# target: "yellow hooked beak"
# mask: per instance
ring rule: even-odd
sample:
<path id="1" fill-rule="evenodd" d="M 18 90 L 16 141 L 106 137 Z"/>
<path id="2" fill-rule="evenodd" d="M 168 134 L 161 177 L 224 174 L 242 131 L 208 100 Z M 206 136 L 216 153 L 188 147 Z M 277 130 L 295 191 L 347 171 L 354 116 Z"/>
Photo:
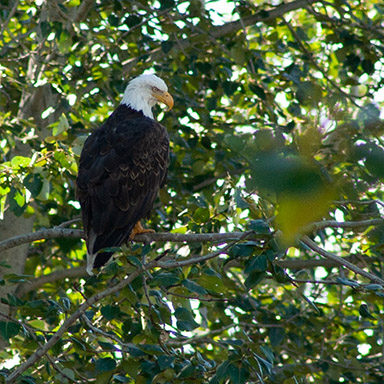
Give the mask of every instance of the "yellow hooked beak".
<path id="1" fill-rule="evenodd" d="M 174 104 L 174 102 L 173 98 L 170 93 L 166 91 L 167 92 L 157 93 L 153 93 L 153 95 L 158 101 L 167 105 L 168 107 L 168 111 L 171 110 Z"/>

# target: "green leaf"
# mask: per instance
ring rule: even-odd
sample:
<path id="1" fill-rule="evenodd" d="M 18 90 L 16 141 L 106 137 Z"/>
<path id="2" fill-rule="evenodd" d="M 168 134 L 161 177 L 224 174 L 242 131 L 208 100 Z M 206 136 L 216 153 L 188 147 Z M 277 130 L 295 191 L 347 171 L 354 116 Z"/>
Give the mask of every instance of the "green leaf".
<path id="1" fill-rule="evenodd" d="M 71 307 L 71 301 L 66 297 L 62 297 L 61 300 L 62 305 L 65 311 L 69 311 Z"/>
<path id="2" fill-rule="evenodd" d="M 268 333 L 268 335 L 270 339 L 272 347 L 275 347 L 281 344 L 283 341 L 285 337 L 285 332 L 284 328 L 276 327 L 272 327 L 274 328 L 269 328 Z"/>
<path id="3" fill-rule="evenodd" d="M 260 356 L 256 354 L 254 354 L 254 355 L 260 364 L 264 366 L 269 374 L 271 373 L 273 366 L 271 363 Z"/>
<path id="4" fill-rule="evenodd" d="M 11 161 L 11 164 L 13 168 L 22 168 L 27 167 L 29 166 L 31 162 L 31 158 L 27 157 L 19 156 L 14 156 Z"/>
<path id="5" fill-rule="evenodd" d="M 248 225 L 249 229 L 250 229 L 254 231 L 258 234 L 270 234 L 270 228 L 268 224 L 268 223 L 263 220 L 251 220 Z"/>
<path id="6" fill-rule="evenodd" d="M 377 319 L 373 316 L 372 316 L 370 312 L 367 304 L 361 304 L 359 308 L 359 314 L 364 318 L 368 318 L 374 320 L 376 320 Z"/>
<path id="7" fill-rule="evenodd" d="M 8 322 L 0 321 L 0 334 L 4 340 L 8 341 L 9 339 L 14 337 L 18 334 L 21 329 L 22 328 L 20 324 L 13 322 Z"/>
<path id="8" fill-rule="evenodd" d="M 218 366 L 216 372 L 216 377 L 218 381 L 219 382 L 223 382 L 228 376 L 228 367 L 230 363 L 228 360 L 226 361 L 225 361 Z"/>
<path id="9" fill-rule="evenodd" d="M 238 257 L 249 257 L 254 252 L 254 248 L 252 244 L 246 243 L 242 244 L 237 244 L 233 246 L 230 250 L 229 254 L 230 256 L 235 258 Z"/>
<path id="10" fill-rule="evenodd" d="M 31 192 L 32 196 L 35 197 L 39 194 L 42 188 L 43 183 L 41 179 L 41 176 L 37 174 L 29 174 L 24 178 L 23 183 L 27 189 Z"/>
<path id="11" fill-rule="evenodd" d="M 108 350 L 110 351 L 117 350 L 117 349 L 114 344 L 108 342 L 98 341 L 98 343 L 103 350 Z"/>
<path id="12" fill-rule="evenodd" d="M 236 347 L 240 347 L 244 345 L 244 341 L 242 340 L 232 339 L 228 339 L 226 340 L 221 340 L 220 343 L 226 345 L 228 345 Z"/>
<path id="13" fill-rule="evenodd" d="M 119 18 L 115 15 L 112 14 L 108 16 L 108 21 L 111 26 L 117 27 L 119 24 Z"/>
<path id="14" fill-rule="evenodd" d="M 230 81 L 226 81 L 222 83 L 222 84 L 224 91 L 227 96 L 232 96 L 235 92 L 237 89 L 239 85 L 238 83 Z"/>
<path id="15" fill-rule="evenodd" d="M 174 285 L 179 282 L 180 278 L 176 274 L 164 272 L 155 277 L 151 282 L 151 285 L 157 285 L 165 287 L 169 287 Z"/>
<path id="16" fill-rule="evenodd" d="M 130 28 L 131 28 L 137 25 L 142 21 L 142 17 L 140 17 L 136 15 L 129 15 L 125 20 L 125 24 Z"/>
<path id="17" fill-rule="evenodd" d="M 64 132 L 66 132 L 70 127 L 69 123 L 66 116 L 63 114 L 62 114 L 59 119 L 57 123 L 53 125 L 52 135 L 55 136 L 57 136 Z"/>
<path id="18" fill-rule="evenodd" d="M 193 220 L 198 224 L 202 224 L 206 223 L 209 219 L 210 217 L 210 213 L 208 208 L 204 208 L 200 207 L 196 209 L 193 215 Z"/>
<path id="19" fill-rule="evenodd" d="M 46 21 L 41 21 L 40 23 L 40 27 L 41 33 L 43 37 L 47 37 L 51 31 L 52 30 L 51 27 L 50 23 Z"/>
<path id="20" fill-rule="evenodd" d="M 241 364 L 237 365 L 236 365 L 232 363 L 227 366 L 227 372 L 230 378 L 232 383 L 241 384 L 246 383 L 250 375 L 250 373 L 243 366 L 239 365 Z"/>
<path id="21" fill-rule="evenodd" d="M 120 383 L 132 383 L 131 377 L 130 379 L 128 376 L 117 375 L 114 375 L 113 378 L 116 381 Z"/>
<path id="22" fill-rule="evenodd" d="M 249 290 L 253 288 L 263 280 L 265 276 L 265 272 L 253 272 L 247 277 L 244 283 L 247 289 Z"/>
<path id="23" fill-rule="evenodd" d="M 241 190 L 240 188 L 236 188 L 235 190 L 234 197 L 236 206 L 241 209 L 245 209 L 249 208 L 249 204 L 244 200 L 242 196 Z"/>
<path id="24" fill-rule="evenodd" d="M 173 368 L 174 366 L 175 357 L 173 356 L 161 355 L 163 356 L 158 356 L 157 360 L 159 365 L 160 370 L 164 370 L 168 368 Z"/>
<path id="25" fill-rule="evenodd" d="M 249 86 L 250 90 L 257 95 L 260 99 L 265 100 L 266 100 L 266 94 L 263 88 L 260 87 L 254 84 L 250 83 Z"/>
<path id="26" fill-rule="evenodd" d="M 75 380 L 75 372 L 72 370 L 68 368 L 64 368 L 60 371 L 66 376 L 59 374 L 55 376 L 61 381 L 59 382 L 66 382 L 65 376 L 71 378 L 74 382 Z"/>
<path id="27" fill-rule="evenodd" d="M 7 293 L 7 301 L 8 305 L 13 306 L 21 306 L 25 303 L 21 300 L 16 296 L 10 293 Z"/>
<path id="28" fill-rule="evenodd" d="M 115 360 L 111 358 L 107 357 L 108 358 L 103 358 L 96 360 L 95 365 L 96 369 L 100 372 L 107 372 L 115 369 L 117 365 Z"/>
<path id="29" fill-rule="evenodd" d="M 191 312 L 185 308 L 181 307 L 180 307 L 175 310 L 174 314 L 177 320 L 177 327 L 182 331 L 191 331 L 196 328 L 200 325 L 195 321 L 193 316 Z"/>
<path id="30" fill-rule="evenodd" d="M 23 193 L 19 190 L 12 187 L 10 190 L 9 195 L 9 205 L 12 212 L 17 216 L 21 216 L 25 210 L 27 206 L 25 203 L 25 197 Z"/>
<path id="31" fill-rule="evenodd" d="M 190 363 L 187 363 L 181 370 L 178 376 L 180 379 L 189 377 L 195 374 L 196 374 L 196 367 Z"/>
<path id="32" fill-rule="evenodd" d="M 383 168 L 384 160 L 384 149 L 381 147 L 373 143 L 368 143 L 370 144 L 362 145 L 358 146 L 355 152 L 360 154 L 360 158 L 361 157 L 365 158 L 365 165 L 369 172 L 374 176 L 380 178 L 384 178 L 384 166 Z"/>
<path id="33" fill-rule="evenodd" d="M 108 320 L 112 320 L 117 317 L 120 313 L 120 310 L 118 306 L 107 305 L 101 308 L 101 314 Z"/>
<path id="34" fill-rule="evenodd" d="M 207 290 L 202 287 L 198 284 L 193 281 L 189 280 L 190 279 L 186 279 L 181 282 L 183 286 L 184 286 L 190 291 L 196 293 L 200 295 L 204 295 L 207 294 Z"/>
<path id="35" fill-rule="evenodd" d="M 166 54 L 169 53 L 174 45 L 174 42 L 173 42 L 169 40 L 165 40 L 167 41 L 162 41 L 161 43 L 161 47 L 162 51 Z"/>
<path id="36" fill-rule="evenodd" d="M 268 263 L 267 262 L 267 258 L 265 254 L 263 254 L 255 257 L 251 259 L 251 260 L 244 271 L 247 275 L 248 274 L 255 272 L 263 272 L 267 270 Z"/>
<path id="37" fill-rule="evenodd" d="M 323 96 L 322 88 L 317 84 L 309 81 L 306 81 L 301 83 L 298 88 L 296 95 L 297 100 L 303 105 L 307 106 L 310 105 L 315 105 L 318 103 L 322 100 Z"/>
<path id="38" fill-rule="evenodd" d="M 13 273 L 11 274 L 4 274 L 4 280 L 5 278 L 8 282 L 17 283 L 21 283 L 29 281 L 29 280 L 35 276 L 31 275 Z"/>

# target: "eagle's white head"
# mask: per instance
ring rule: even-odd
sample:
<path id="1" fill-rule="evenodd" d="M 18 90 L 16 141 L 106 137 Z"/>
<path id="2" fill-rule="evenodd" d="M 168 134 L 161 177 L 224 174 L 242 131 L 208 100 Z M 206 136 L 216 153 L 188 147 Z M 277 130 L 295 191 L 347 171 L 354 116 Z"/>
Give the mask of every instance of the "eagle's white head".
<path id="1" fill-rule="evenodd" d="M 153 119 L 152 107 L 159 102 L 166 104 L 170 110 L 173 106 L 174 102 L 172 96 L 169 94 L 167 86 L 163 80 L 154 74 L 143 74 L 131 80 L 125 90 L 121 104 L 125 104 L 138 111 L 142 111 L 145 116 Z"/>

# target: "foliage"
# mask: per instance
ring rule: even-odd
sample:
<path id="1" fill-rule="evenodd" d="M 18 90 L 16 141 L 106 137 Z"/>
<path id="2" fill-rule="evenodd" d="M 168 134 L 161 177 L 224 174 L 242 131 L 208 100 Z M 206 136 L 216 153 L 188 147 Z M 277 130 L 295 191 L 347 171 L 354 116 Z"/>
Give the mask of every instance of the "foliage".
<path id="1" fill-rule="evenodd" d="M 245 236 L 229 243 L 192 241 L 182 244 L 174 241 L 130 244 L 97 276 L 73 279 L 68 271 L 84 266 L 85 244 L 78 236 L 41 240 L 30 245 L 23 274 L 5 273 L 0 284 L 16 290 L 0 299 L 11 307 L 11 314 L 0 314 L 0 337 L 10 343 L 0 354 L 2 360 L 16 359 L 0 371 L 0 378 L 10 376 L 24 383 L 78 382 L 117 383 L 376 383 L 383 382 L 383 261 L 384 227 L 380 220 L 383 211 L 384 145 L 383 97 L 384 9 L 379 1 L 348 2 L 328 1 L 261 2 L 235 1 L 210 2 L 169 0 L 159 1 L 2 1 L 0 4 L 0 117 L 1 125 L 0 208 L 2 218 L 11 212 L 22 220 L 34 216 L 34 230 L 53 227 L 68 221 L 71 228 L 82 228 L 74 188 L 78 159 L 85 137 L 116 108 L 128 79 L 153 69 L 165 80 L 176 102 L 173 112 L 155 111 L 171 137 L 171 161 L 167 186 L 161 192 L 148 226 L 173 234 L 243 232 Z M 321 247 L 369 273 L 366 277 L 354 273 L 343 264 L 315 258 L 317 253 L 300 237 L 306 233 Z M 39 277 L 59 272 L 60 278 L 25 289 Z M 37 354 L 50 340 L 53 346 L 41 356 Z M 32 359 L 26 370 L 19 364 Z M 356 225 L 337 225 L 336 220 Z M 332 221 L 321 226 L 322 219 Z"/>

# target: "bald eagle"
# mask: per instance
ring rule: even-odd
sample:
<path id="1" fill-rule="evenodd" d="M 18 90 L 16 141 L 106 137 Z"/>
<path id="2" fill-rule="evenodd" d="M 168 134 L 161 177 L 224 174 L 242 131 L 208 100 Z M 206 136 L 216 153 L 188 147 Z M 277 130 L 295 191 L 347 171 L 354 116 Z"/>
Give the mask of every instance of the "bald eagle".
<path id="1" fill-rule="evenodd" d="M 119 246 L 139 233 L 150 232 L 141 226 L 140 220 L 148 216 L 158 193 L 165 181 L 169 160 L 169 141 L 166 129 L 153 118 L 152 107 L 157 103 L 165 103 L 171 110 L 174 102 L 164 81 L 155 75 L 143 74 L 129 82 L 120 105 L 98 129 L 94 130 L 85 142 L 80 159 L 77 181 L 77 194 L 81 207 L 87 250 L 87 272 L 92 275 L 92 269 L 105 265 L 114 253 L 110 248 Z"/>

